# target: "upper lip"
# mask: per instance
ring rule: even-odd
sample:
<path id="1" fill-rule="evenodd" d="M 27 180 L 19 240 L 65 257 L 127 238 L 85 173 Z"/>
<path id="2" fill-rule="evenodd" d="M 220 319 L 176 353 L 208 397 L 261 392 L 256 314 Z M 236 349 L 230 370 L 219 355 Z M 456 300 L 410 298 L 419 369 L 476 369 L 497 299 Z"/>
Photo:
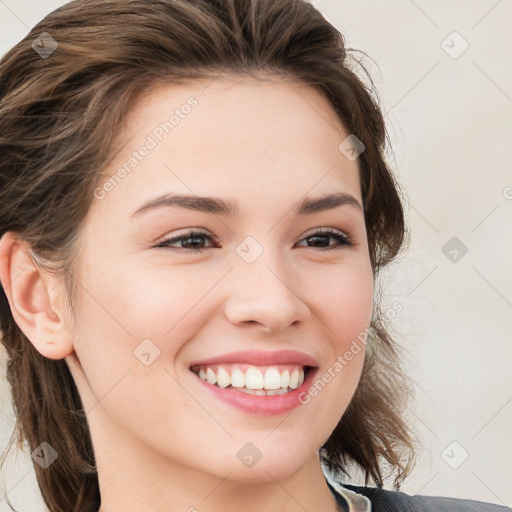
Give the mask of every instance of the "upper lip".
<path id="1" fill-rule="evenodd" d="M 233 352 L 217 356 L 202 360 L 198 360 L 191 362 L 190 367 L 197 365 L 202 365 L 228 363 L 234 363 L 258 365 L 297 364 L 314 367 L 318 366 L 318 362 L 313 357 L 301 352 L 294 350 L 268 351 L 243 351 Z"/>

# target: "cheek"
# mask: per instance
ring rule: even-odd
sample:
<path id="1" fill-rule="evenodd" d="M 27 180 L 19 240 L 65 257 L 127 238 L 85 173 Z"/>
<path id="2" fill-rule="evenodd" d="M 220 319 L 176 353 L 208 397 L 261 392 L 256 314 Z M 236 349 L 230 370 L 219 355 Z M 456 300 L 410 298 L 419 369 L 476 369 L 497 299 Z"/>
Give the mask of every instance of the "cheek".
<path id="1" fill-rule="evenodd" d="M 86 410 L 92 410 L 91 421 L 104 422 L 103 413 L 119 425 L 123 425 L 134 432 L 150 432 L 156 424 L 169 425 L 169 421 L 177 423 L 173 426 L 178 434 L 182 426 L 176 421 L 174 411 L 179 410 L 183 415 L 199 413 L 175 380 L 173 360 L 187 339 L 187 327 L 191 336 L 198 325 L 190 308 L 200 300 L 202 288 L 189 282 L 178 272 L 166 272 L 160 269 L 159 279 L 150 272 L 125 273 L 119 264 L 113 273 L 102 271 L 83 278 L 87 285 L 87 291 L 82 290 L 79 297 L 80 307 L 77 312 L 78 336 L 75 347 L 85 379 L 81 379 L 81 392 Z M 162 280 L 164 274 L 172 274 L 174 279 Z"/>
<path id="2" fill-rule="evenodd" d="M 95 272 L 82 276 L 82 282 L 87 282 L 87 290 L 80 290 L 79 305 L 77 312 L 78 337 L 75 342 L 75 349 L 87 379 L 87 384 L 96 399 L 109 393 L 121 381 L 121 388 L 129 391 L 126 396 L 136 397 L 144 389 L 139 385 L 131 389 L 132 383 L 141 383 L 153 389 L 162 389 L 168 394 L 171 389 L 180 389 L 173 379 L 176 375 L 175 361 L 181 350 L 207 320 L 205 306 L 209 301 L 205 300 L 208 293 L 225 273 L 225 269 L 201 272 L 191 266 L 170 268 L 163 265 L 145 268 L 142 264 L 135 273 L 133 268 L 124 268 L 119 257 L 120 263 L 109 268 L 97 264 Z M 124 392 L 120 392 L 120 402 L 112 404 L 115 409 L 122 401 L 125 410 L 130 410 L 130 403 L 124 403 Z M 179 400 L 179 392 L 173 396 L 172 402 Z M 213 314 L 210 302 L 209 315 Z"/>
<path id="3" fill-rule="evenodd" d="M 218 314 L 222 305 L 221 301 L 216 300 L 215 287 L 225 274 L 227 269 L 219 269 L 214 266 L 200 268 L 194 265 L 172 266 L 161 265 L 142 270 L 139 276 L 124 283 L 122 293 L 123 298 L 119 305 L 118 315 L 128 327 L 134 339 L 151 338 L 160 349 L 165 361 L 172 369 L 174 360 L 182 348 L 186 346 L 188 340 L 194 338 L 213 315 Z M 114 295 L 111 300 L 117 301 Z M 163 357 L 160 363 L 164 364 Z"/>
<path id="4" fill-rule="evenodd" d="M 153 336 L 156 343 L 164 340 L 168 343 L 170 334 L 186 325 L 193 316 L 197 306 L 222 275 L 214 271 L 202 272 L 188 268 L 157 266 L 147 269 L 136 266 L 124 269 L 120 263 L 113 272 L 96 272 L 96 276 L 103 275 L 102 280 L 94 277 L 87 278 L 88 290 L 82 297 L 82 325 L 88 325 L 86 317 L 104 333 L 116 333 L 119 340 L 130 337 L 132 343 Z M 115 338 L 112 342 L 115 346 Z"/>
<path id="5" fill-rule="evenodd" d="M 315 297 L 309 301 L 316 308 L 312 313 L 319 320 L 318 324 L 326 335 L 322 351 L 325 356 L 322 362 L 322 368 L 315 377 L 315 382 L 309 395 L 303 398 L 307 401 L 319 395 L 323 395 L 321 401 L 334 404 L 333 408 L 323 409 L 320 415 L 327 425 L 334 426 L 350 401 L 359 381 L 365 358 L 367 335 L 373 312 L 373 274 L 369 262 L 355 261 L 339 267 L 335 273 L 331 270 L 330 275 L 316 275 L 316 286 L 308 285 L 311 290 L 315 290 Z M 325 286 L 319 286 L 323 282 Z"/>
<path id="6" fill-rule="evenodd" d="M 335 276 L 331 275 L 330 280 L 326 279 L 324 287 L 316 287 L 317 299 L 310 302 L 318 307 L 313 313 L 318 317 L 326 338 L 322 351 L 325 356 L 322 361 L 322 367 L 317 373 L 309 390 L 301 398 L 301 402 L 313 411 L 318 434 L 325 441 L 334 429 L 351 401 L 359 382 L 365 358 L 366 348 L 366 339 L 373 312 L 373 275 L 369 264 L 354 262 L 339 269 Z"/>
<path id="7" fill-rule="evenodd" d="M 308 281 L 302 285 L 311 292 L 308 296 L 309 304 L 313 314 L 320 319 L 327 329 L 326 333 L 337 350 L 342 350 L 348 341 L 356 337 L 367 329 L 372 318 L 373 306 L 373 276 L 370 264 L 363 261 L 353 261 L 338 267 L 334 273 L 332 268 L 327 268 L 320 272 L 316 272 L 315 276 L 308 276 Z"/>

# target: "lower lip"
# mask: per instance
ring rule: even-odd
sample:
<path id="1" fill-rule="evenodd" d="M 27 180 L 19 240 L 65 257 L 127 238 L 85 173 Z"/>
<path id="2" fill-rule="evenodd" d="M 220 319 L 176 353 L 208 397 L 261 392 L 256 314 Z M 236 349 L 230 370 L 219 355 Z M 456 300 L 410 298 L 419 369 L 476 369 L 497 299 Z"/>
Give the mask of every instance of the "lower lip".
<path id="1" fill-rule="evenodd" d="M 317 368 L 311 368 L 303 383 L 296 389 L 285 394 L 279 395 L 261 396 L 249 394 L 237 391 L 231 388 L 221 388 L 199 378 L 196 374 L 192 372 L 198 381 L 211 393 L 220 400 L 245 412 L 261 416 L 272 416 L 282 414 L 290 411 L 302 404 L 298 398 L 307 392 L 317 371 Z"/>

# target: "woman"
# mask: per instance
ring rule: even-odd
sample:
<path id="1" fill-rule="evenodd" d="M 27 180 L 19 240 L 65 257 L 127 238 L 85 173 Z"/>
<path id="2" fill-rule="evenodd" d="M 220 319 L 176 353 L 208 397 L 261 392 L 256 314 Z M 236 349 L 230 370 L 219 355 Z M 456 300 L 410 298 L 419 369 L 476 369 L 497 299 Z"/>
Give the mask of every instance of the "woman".
<path id="1" fill-rule="evenodd" d="M 342 36 L 310 3 L 293 0 L 112 0 L 76 0 L 51 13 L 2 59 L 0 75 L 0 232 L 1 330 L 8 357 L 7 373 L 17 416 L 18 447 L 28 441 L 41 493 L 50 511 L 266 510 L 270 511 L 507 510 L 495 505 L 466 500 L 407 496 L 398 489 L 413 467 L 415 437 L 401 416 L 411 388 L 400 367 L 399 350 L 389 335 L 374 297 L 377 275 L 402 249 L 406 234 L 399 192 L 384 158 L 385 130 L 382 114 L 371 92 L 352 70 Z M 365 487 L 326 477 L 321 464 L 334 474 L 350 476 L 351 465 L 364 471 Z M 385 478 L 394 476 L 394 491 L 383 489 Z"/>

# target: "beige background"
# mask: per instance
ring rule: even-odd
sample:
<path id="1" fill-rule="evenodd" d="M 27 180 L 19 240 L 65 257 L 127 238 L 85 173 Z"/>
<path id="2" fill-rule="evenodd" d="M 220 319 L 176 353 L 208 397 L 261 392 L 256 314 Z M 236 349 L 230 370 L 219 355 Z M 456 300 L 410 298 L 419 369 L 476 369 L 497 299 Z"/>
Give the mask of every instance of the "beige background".
<path id="1" fill-rule="evenodd" d="M 512 314 L 512 175 L 509 149 L 512 132 L 512 74 L 510 70 L 512 6 L 509 0 L 454 0 L 450 2 L 410 0 L 367 1 L 318 0 L 313 2 L 346 37 L 347 45 L 367 52 L 378 65 L 367 62 L 379 90 L 395 154 L 395 167 L 408 198 L 407 209 L 412 241 L 409 251 L 387 277 L 386 303 L 398 302 L 404 307 L 395 319 L 396 334 L 407 352 L 407 367 L 417 384 L 415 401 L 410 406 L 409 415 L 422 437 L 424 447 L 413 475 L 403 484 L 402 490 L 410 494 L 444 495 L 512 505 L 512 383 L 510 378 Z M 0 55 L 24 36 L 44 15 L 65 2 L 24 0 L 0 0 Z M 43 510 L 28 456 L 11 454 L 2 476 L 13 504 L 21 511 Z M 5 446 L 12 429 L 12 413 L 5 383 L 1 379 L 0 446 Z M 9 510 L 5 500 L 0 498 L 0 512 Z M 454 236 L 458 241 L 442 250 Z M 462 255 L 461 242 L 468 250 Z"/>

